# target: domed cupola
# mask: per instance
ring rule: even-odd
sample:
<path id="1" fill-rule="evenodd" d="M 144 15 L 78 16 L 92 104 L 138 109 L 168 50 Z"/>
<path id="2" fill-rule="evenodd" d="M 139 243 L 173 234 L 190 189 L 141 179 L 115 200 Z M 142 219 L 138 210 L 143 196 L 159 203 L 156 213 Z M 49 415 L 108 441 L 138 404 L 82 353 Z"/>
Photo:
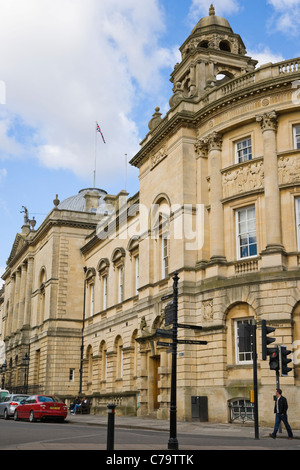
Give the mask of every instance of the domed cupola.
<path id="1" fill-rule="evenodd" d="M 226 81 L 246 73 L 254 70 L 257 62 L 250 57 L 246 57 L 246 48 L 240 36 L 234 33 L 228 21 L 224 18 L 215 15 L 215 7 L 211 5 L 208 16 L 201 19 L 194 28 L 191 34 L 180 48 L 182 59 L 181 63 L 176 65 L 171 77 L 171 81 L 174 85 L 173 90 L 174 95 L 170 98 L 170 106 L 174 107 L 177 103 L 183 99 L 197 99 L 212 87 L 218 86 Z M 224 80 L 217 80 L 222 76 Z"/>

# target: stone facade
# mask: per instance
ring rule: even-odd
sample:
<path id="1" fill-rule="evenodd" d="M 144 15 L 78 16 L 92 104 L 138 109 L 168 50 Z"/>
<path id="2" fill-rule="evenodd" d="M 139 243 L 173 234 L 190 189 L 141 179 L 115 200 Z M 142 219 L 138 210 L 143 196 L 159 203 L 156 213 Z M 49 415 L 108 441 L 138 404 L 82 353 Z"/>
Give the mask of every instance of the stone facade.
<path id="1" fill-rule="evenodd" d="M 258 375 L 260 424 L 273 425 L 272 398 L 276 384 L 274 372 L 269 370 L 268 361 L 261 361 L 261 319 L 276 328 L 276 343 L 285 345 L 294 352 L 293 371 L 280 382 L 292 410 L 290 421 L 293 427 L 300 427 L 299 394 L 300 372 L 297 351 L 300 339 L 300 102 L 298 95 L 300 72 L 298 59 L 256 68 L 257 62 L 246 55 L 245 43 L 232 30 L 226 19 L 216 16 L 212 7 L 209 16 L 201 20 L 181 48 L 182 62 L 176 65 L 171 78 L 174 84 L 169 111 L 163 118 L 157 107 L 149 125 L 149 132 L 131 163 L 139 169 L 140 191 L 128 200 L 125 191 L 114 197 L 100 190 L 85 191 L 75 198 L 62 202 L 54 201 L 55 206 L 38 230 L 27 229 L 17 235 L 4 276 L 5 290 L 2 296 L 2 338 L 6 345 L 7 362 L 6 383 L 12 386 L 22 385 L 23 377 L 22 358 L 26 351 L 30 355 L 29 386 L 39 385 L 44 392 L 70 397 L 80 391 L 91 399 L 94 412 L 106 412 L 107 402 L 114 400 L 123 414 L 154 415 L 161 419 L 169 416 L 171 372 L 171 357 L 166 348 L 157 345 L 156 328 L 165 328 L 165 296 L 172 292 L 172 276 L 176 270 L 179 275 L 179 323 L 202 325 L 202 331 L 180 330 L 179 338 L 206 340 L 207 346 L 179 344 L 177 367 L 178 419 L 192 420 L 192 397 L 207 396 L 209 421 L 226 422 L 237 417 L 232 412 L 233 402 L 248 401 L 253 384 L 251 350 L 242 350 L 239 344 L 239 324 L 256 320 L 258 327 Z"/>

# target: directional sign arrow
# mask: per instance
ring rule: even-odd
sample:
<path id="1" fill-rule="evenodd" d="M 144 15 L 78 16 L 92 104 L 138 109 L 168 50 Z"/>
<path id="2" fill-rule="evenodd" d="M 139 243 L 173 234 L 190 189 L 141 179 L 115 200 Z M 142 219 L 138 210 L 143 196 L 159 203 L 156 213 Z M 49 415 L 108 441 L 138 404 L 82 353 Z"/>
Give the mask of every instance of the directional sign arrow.
<path id="1" fill-rule="evenodd" d="M 156 329 L 156 336 L 160 336 L 170 338 L 174 337 L 173 336 L 173 332 L 170 330 L 160 329 Z"/>
<path id="2" fill-rule="evenodd" d="M 162 342 L 158 341 L 157 344 L 159 346 L 172 347 L 173 345 L 172 343 Z"/>
<path id="3" fill-rule="evenodd" d="M 180 344 L 192 344 L 197 345 L 195 344 L 200 345 L 207 345 L 207 341 L 203 341 L 189 340 L 177 340 L 177 343 Z"/>
<path id="4" fill-rule="evenodd" d="M 191 325 L 181 324 L 177 324 L 178 328 L 190 329 L 197 330 L 201 330 L 204 328 L 201 326 Z"/>

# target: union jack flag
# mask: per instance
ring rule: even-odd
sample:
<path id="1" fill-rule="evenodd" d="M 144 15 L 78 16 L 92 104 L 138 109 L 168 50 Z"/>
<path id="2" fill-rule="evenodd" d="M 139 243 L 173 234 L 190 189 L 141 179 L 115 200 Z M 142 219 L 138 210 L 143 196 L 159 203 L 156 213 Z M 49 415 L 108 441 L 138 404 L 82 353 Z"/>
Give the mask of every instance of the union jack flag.
<path id="1" fill-rule="evenodd" d="M 102 132 L 98 123 L 96 123 L 96 127 L 97 133 L 98 131 L 101 135 L 103 142 L 106 143 Z"/>

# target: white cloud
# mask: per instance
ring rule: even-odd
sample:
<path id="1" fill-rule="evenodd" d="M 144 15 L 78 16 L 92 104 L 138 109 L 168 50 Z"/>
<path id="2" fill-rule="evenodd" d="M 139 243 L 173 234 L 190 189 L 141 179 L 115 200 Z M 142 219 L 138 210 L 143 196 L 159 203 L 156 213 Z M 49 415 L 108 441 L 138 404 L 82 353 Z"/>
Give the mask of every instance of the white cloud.
<path id="1" fill-rule="evenodd" d="M 270 48 L 267 46 L 260 45 L 254 50 L 248 50 L 247 55 L 258 61 L 258 63 L 257 67 L 259 67 L 265 64 L 270 62 L 275 63 L 280 62 L 285 60 L 285 59 L 282 55 L 282 54 L 272 52 Z"/>
<path id="2" fill-rule="evenodd" d="M 159 94 L 161 71 L 166 67 L 172 67 L 177 61 L 175 52 L 159 46 L 159 39 L 164 30 L 164 13 L 159 5 L 159 0 L 108 0 L 12 0 L 0 3 L 0 43 L 6 45 L 0 49 L 1 77 L 6 85 L 6 106 L 0 117 L 0 159 L 16 157 L 24 153 L 36 156 L 42 164 L 52 168 L 69 168 L 81 175 L 92 174 L 94 155 L 95 121 L 99 122 L 107 143 L 103 144 L 100 136 L 98 143 L 99 164 L 103 165 L 102 172 L 108 177 L 124 167 L 123 154 L 131 156 L 139 149 L 138 142 L 144 135 L 139 136 L 139 129 L 131 116 L 134 108 L 148 93 Z M 21 147 L 17 129 L 12 130 L 12 124 L 16 116 L 32 130 L 26 136 L 26 149 Z"/>
<path id="3" fill-rule="evenodd" d="M 269 20 L 268 25 L 270 31 L 278 31 L 289 36 L 299 36 L 300 18 L 300 0 L 267 0 L 267 3 L 273 7 L 274 11 Z"/>

